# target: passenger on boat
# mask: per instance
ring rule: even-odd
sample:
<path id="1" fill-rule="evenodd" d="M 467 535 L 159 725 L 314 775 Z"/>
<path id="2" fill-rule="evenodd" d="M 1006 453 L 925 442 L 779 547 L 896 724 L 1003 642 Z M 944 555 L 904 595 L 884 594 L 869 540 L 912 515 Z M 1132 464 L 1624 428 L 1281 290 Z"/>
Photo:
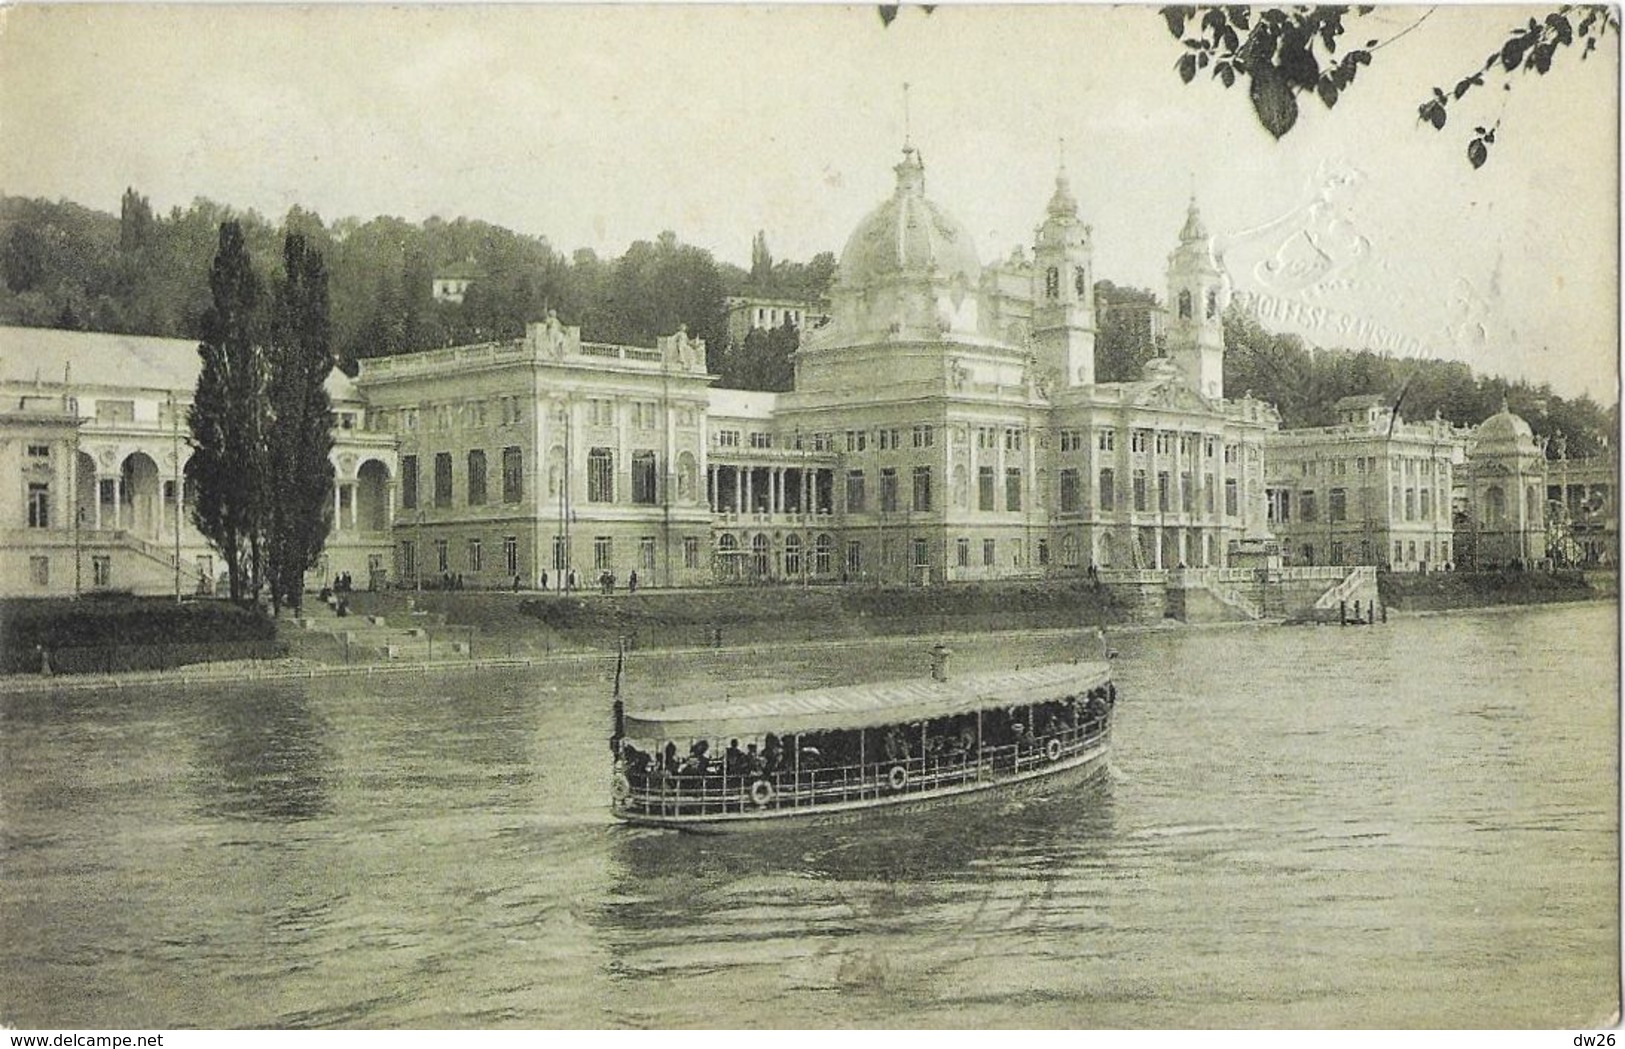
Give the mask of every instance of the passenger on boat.
<path id="1" fill-rule="evenodd" d="M 670 775 L 675 775 L 681 770 L 675 742 L 668 742 L 663 752 L 662 771 Z"/>
<path id="2" fill-rule="evenodd" d="M 745 771 L 747 776 L 753 780 L 762 777 L 765 773 L 765 763 L 758 751 L 757 745 L 753 742 L 748 745 L 745 757 Z"/>
<path id="3" fill-rule="evenodd" d="M 732 739 L 724 755 L 724 774 L 730 777 L 742 776 L 745 770 L 745 755 L 740 749 L 738 739 Z"/>
<path id="4" fill-rule="evenodd" d="M 767 774 L 775 774 L 783 769 L 784 761 L 784 756 L 778 736 L 769 732 L 766 737 L 763 752 L 763 760 Z"/>
<path id="5" fill-rule="evenodd" d="M 709 774 L 711 764 L 708 754 L 709 741 L 705 740 L 699 740 L 691 746 L 690 752 L 681 769 L 683 774 L 702 776 Z"/>

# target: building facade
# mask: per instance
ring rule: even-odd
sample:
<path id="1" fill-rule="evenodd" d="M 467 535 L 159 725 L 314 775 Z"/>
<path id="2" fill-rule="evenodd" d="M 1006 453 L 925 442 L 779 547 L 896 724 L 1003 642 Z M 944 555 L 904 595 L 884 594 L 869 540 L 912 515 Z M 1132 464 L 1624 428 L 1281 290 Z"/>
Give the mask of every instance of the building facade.
<path id="1" fill-rule="evenodd" d="M 190 522 L 188 415 L 199 367 L 197 343 L 149 337 L 5 327 L 0 328 L 0 475 L 11 479 L 0 491 L 0 594 L 31 596 L 62 596 L 100 591 L 195 594 L 212 592 L 225 567 Z M 392 523 L 389 499 L 395 468 L 395 436 L 370 429 L 367 407 L 343 375 L 335 372 L 327 384 L 335 408 L 335 519 L 324 561 L 312 573 L 312 583 L 348 571 L 356 585 L 387 585 L 387 575 L 369 574 L 388 563 Z"/>
<path id="2" fill-rule="evenodd" d="M 1456 555 L 1452 495 L 1466 454 L 1467 440 L 1445 421 L 1407 422 L 1375 394 L 1343 398 L 1334 407 L 1339 420 L 1334 426 L 1285 430 L 1270 436 L 1266 450 L 1268 482 L 1266 497 L 1269 528 L 1280 538 L 1284 561 L 1290 565 L 1380 565 L 1396 570 L 1425 570 L 1453 562 Z"/>

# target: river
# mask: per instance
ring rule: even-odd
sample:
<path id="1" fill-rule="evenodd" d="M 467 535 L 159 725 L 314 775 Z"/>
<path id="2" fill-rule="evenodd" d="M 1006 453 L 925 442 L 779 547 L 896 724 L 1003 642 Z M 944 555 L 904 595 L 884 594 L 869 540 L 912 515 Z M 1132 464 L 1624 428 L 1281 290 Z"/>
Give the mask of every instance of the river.
<path id="1" fill-rule="evenodd" d="M 808 833 L 705 839 L 615 826 L 607 816 L 608 683 L 599 672 L 520 671 L 0 696 L 1 1022 L 19 1027 L 1581 1027 L 1605 1022 L 1619 1004 L 1617 607 L 1591 604 L 1409 617 L 1373 627 L 1163 630 L 1113 636 L 1121 695 L 1111 769 L 1101 781 L 1014 803 L 985 802 L 927 818 Z M 925 665 L 917 639 L 854 657 L 830 650 L 754 654 L 751 683 L 732 664 L 707 675 L 634 653 L 626 677 L 629 705 L 723 690 L 891 677 Z M 1078 640 L 1005 636 L 955 641 L 957 669 L 1070 657 Z"/>

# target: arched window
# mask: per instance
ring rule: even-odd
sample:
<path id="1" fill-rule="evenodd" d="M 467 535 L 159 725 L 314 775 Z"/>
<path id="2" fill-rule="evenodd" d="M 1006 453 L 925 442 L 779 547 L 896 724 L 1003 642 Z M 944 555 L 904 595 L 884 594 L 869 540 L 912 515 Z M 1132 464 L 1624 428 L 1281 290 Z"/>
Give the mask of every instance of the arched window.
<path id="1" fill-rule="evenodd" d="M 771 547 L 771 541 L 765 533 L 758 533 L 752 537 L 751 544 L 753 567 L 755 574 L 760 578 L 770 577 L 772 564 Z"/>
<path id="2" fill-rule="evenodd" d="M 1209 319 L 1215 318 L 1218 314 L 1218 295 L 1217 291 L 1213 289 L 1209 289 L 1206 294 L 1206 311 L 1205 315 Z"/>
<path id="3" fill-rule="evenodd" d="M 1080 300 L 1085 300 L 1088 294 L 1087 281 L 1087 276 L 1083 267 L 1076 267 L 1074 270 L 1074 283 L 1076 293 Z"/>
<path id="4" fill-rule="evenodd" d="M 1500 486 L 1492 485 L 1486 490 L 1486 502 L 1485 515 L 1486 523 L 1491 526 L 1499 526 L 1504 523 L 1506 515 L 1506 500 L 1504 491 Z"/>
<path id="5" fill-rule="evenodd" d="M 1047 269 L 1046 276 L 1046 294 L 1047 298 L 1054 300 L 1059 298 L 1060 281 L 1060 277 L 1058 269 L 1052 266 Z"/>
<path id="6" fill-rule="evenodd" d="M 1100 471 L 1099 484 L 1099 505 L 1101 510 L 1113 510 L 1115 506 L 1115 471 L 1110 468 L 1105 468 Z"/>
<path id="7" fill-rule="evenodd" d="M 1181 319 L 1190 319 L 1192 315 L 1192 298 L 1189 290 L 1183 290 L 1179 292 L 1178 301 L 1178 314 Z"/>
<path id="8" fill-rule="evenodd" d="M 1066 567 L 1073 568 L 1077 567 L 1079 562 L 1079 548 L 1077 535 L 1070 531 L 1062 534 L 1060 548 L 1061 564 Z"/>
<path id="9" fill-rule="evenodd" d="M 814 546 L 814 572 L 819 575 L 828 575 L 832 570 L 832 558 L 834 543 L 832 536 L 826 533 L 822 533 L 817 536 Z"/>
<path id="10" fill-rule="evenodd" d="M 785 537 L 784 548 L 784 569 L 786 577 L 799 577 L 802 571 L 802 540 L 799 534 L 792 533 Z"/>

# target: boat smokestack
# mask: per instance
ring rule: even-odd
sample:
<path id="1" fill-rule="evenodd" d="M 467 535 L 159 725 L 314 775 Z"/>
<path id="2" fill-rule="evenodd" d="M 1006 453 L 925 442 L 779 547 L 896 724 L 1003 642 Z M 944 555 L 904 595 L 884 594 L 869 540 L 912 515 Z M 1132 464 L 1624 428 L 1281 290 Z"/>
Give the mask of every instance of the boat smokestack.
<path id="1" fill-rule="evenodd" d="M 939 643 L 930 650 L 931 666 L 931 678 L 938 682 L 946 682 L 948 678 L 948 668 L 952 650 Z"/>

